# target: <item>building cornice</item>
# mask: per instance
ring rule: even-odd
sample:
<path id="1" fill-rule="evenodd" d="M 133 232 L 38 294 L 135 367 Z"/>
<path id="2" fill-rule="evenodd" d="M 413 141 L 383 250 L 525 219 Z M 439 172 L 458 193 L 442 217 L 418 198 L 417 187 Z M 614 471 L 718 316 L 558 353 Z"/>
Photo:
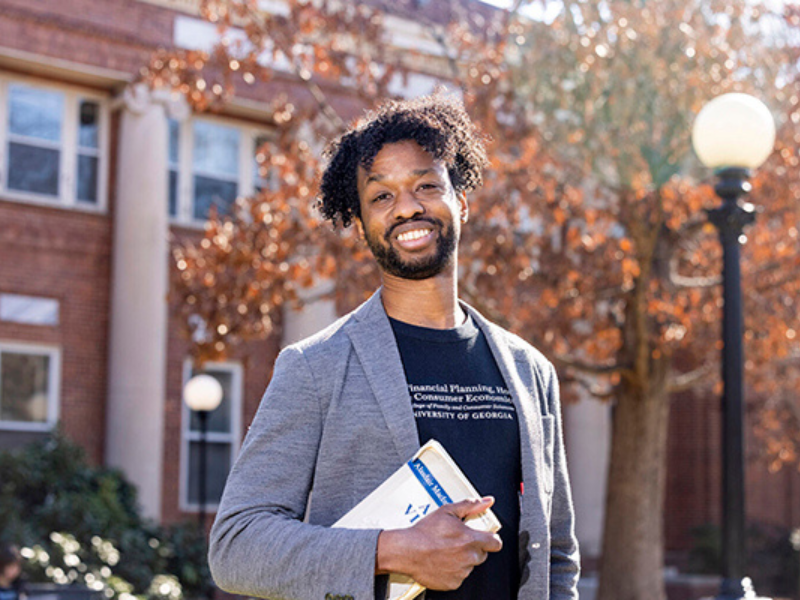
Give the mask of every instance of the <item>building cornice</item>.
<path id="1" fill-rule="evenodd" d="M 0 68 L 27 75 L 59 80 L 65 83 L 71 83 L 106 90 L 118 90 L 123 88 L 134 78 L 131 73 L 113 70 L 82 63 L 47 56 L 45 61 L 42 55 L 12 48 L 0 47 Z"/>

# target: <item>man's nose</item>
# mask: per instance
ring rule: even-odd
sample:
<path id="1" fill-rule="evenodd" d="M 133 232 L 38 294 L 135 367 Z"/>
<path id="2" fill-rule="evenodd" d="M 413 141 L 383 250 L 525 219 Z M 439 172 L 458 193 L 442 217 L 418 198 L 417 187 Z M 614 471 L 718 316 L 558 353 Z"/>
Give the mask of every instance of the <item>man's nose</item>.
<path id="1" fill-rule="evenodd" d="M 394 215 L 396 219 L 401 220 L 409 219 L 424 213 L 424 205 L 411 191 L 405 190 L 398 193 L 394 209 Z"/>

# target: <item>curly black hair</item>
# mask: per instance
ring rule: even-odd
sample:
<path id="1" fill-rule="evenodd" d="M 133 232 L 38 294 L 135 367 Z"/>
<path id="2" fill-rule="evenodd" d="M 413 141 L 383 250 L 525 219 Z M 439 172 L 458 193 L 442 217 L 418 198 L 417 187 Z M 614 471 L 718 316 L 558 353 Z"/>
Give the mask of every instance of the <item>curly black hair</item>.
<path id="1" fill-rule="evenodd" d="M 331 142 L 326 149 L 325 156 L 329 161 L 322 175 L 320 188 L 319 207 L 323 215 L 335 223 L 339 222 L 347 228 L 355 218 L 360 218 L 360 203 L 357 188 L 357 166 L 369 169 L 375 157 L 384 145 L 407 140 L 415 141 L 435 158 L 446 163 L 451 183 L 456 192 L 470 191 L 482 185 L 482 171 L 488 164 L 483 137 L 467 114 L 461 101 L 441 93 L 434 94 L 405 101 L 388 101 L 353 125 L 337 139 Z"/>

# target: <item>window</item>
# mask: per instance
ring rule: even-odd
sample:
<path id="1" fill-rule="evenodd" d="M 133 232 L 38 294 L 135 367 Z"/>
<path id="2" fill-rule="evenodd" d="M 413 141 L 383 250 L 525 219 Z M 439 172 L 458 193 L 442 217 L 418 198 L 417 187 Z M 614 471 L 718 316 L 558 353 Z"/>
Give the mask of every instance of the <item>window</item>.
<path id="1" fill-rule="evenodd" d="M 216 207 L 218 214 L 225 215 L 230 213 L 237 196 L 250 196 L 269 183 L 264 179 L 260 178 L 256 153 L 258 149 L 268 138 L 254 129 L 204 117 L 182 124 L 175 120 L 169 119 L 169 163 L 168 167 L 169 185 L 169 215 L 180 223 L 201 223 L 207 219 L 211 207 Z"/>
<path id="2" fill-rule="evenodd" d="M 77 200 L 96 204 L 98 199 L 97 194 L 98 189 L 99 161 L 99 103 L 81 100 L 79 106 L 78 162 L 77 167 Z"/>
<path id="3" fill-rule="evenodd" d="M 208 415 L 206 444 L 207 460 L 206 483 L 206 507 L 212 509 L 218 505 L 224 486 L 238 447 L 240 432 L 242 377 L 241 365 L 233 363 L 207 364 L 202 372 L 214 376 L 223 387 L 223 398 L 219 407 Z M 181 506 L 185 510 L 198 510 L 199 503 L 200 422 L 198 416 L 183 405 L 183 424 Z M 184 370 L 184 383 L 199 372 L 193 370 L 188 363 Z"/>
<path id="4" fill-rule="evenodd" d="M 63 141 L 62 122 L 64 115 L 64 95 L 57 92 L 39 90 L 18 85 L 9 85 L 8 118 L 8 161 L 7 165 L 8 179 L 7 185 L 10 190 L 33 193 L 56 198 L 59 196 L 59 175 Z"/>
<path id="5" fill-rule="evenodd" d="M 57 423 L 60 364 L 60 354 L 57 349 L 24 344 L 0 343 L 0 429 L 35 431 L 48 431 Z"/>
<path id="6" fill-rule="evenodd" d="M 96 208 L 104 204 L 105 187 L 106 106 L 103 99 L 69 89 L 51 88 L 13 80 L 0 79 L 0 155 L 4 177 L 0 177 L 0 192 L 7 198 L 73 207 Z"/>
<path id="7" fill-rule="evenodd" d="M 202 121 L 195 121 L 193 129 L 193 218 L 199 220 L 205 219 L 208 215 L 211 207 L 215 206 L 220 214 L 228 214 L 238 192 L 240 133 L 238 129 Z"/>
<path id="8" fill-rule="evenodd" d="M 168 146 L 168 197 L 169 215 L 175 218 L 178 214 L 179 176 L 180 166 L 179 155 L 180 157 L 180 122 L 174 119 L 168 119 L 168 133 L 169 137 Z"/>
<path id="9" fill-rule="evenodd" d="M 43 326 L 58 326 L 60 305 L 58 300 L 54 299 L 13 294 L 0 293 L 0 321 L 3 321 Z"/>

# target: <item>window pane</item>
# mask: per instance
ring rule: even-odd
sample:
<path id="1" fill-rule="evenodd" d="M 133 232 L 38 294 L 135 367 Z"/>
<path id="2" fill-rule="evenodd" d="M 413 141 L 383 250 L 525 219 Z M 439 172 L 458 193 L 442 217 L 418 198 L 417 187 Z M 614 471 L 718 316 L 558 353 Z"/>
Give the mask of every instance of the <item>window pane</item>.
<path id="1" fill-rule="evenodd" d="M 8 185 L 9 189 L 38 193 L 57 197 L 59 193 L 59 150 L 40 148 L 12 142 L 9 146 L 9 162 Z"/>
<path id="2" fill-rule="evenodd" d="M 229 443 L 207 443 L 206 448 L 207 452 L 206 457 L 206 504 L 217 504 L 221 497 L 225 482 L 231 466 L 231 448 Z M 191 442 L 189 454 L 189 470 L 188 501 L 194 504 L 199 503 L 199 476 L 200 442 Z"/>
<path id="3" fill-rule="evenodd" d="M 202 121 L 194 121 L 194 128 L 193 166 L 195 172 L 226 177 L 238 177 L 239 129 L 217 125 Z"/>
<path id="4" fill-rule="evenodd" d="M 77 184 L 78 182 L 77 196 L 78 200 L 94 203 L 98 202 L 97 200 L 98 157 L 78 155 L 78 171 Z"/>
<path id="5" fill-rule="evenodd" d="M 169 211 L 169 215 L 174 217 L 177 216 L 177 205 L 178 183 L 178 173 L 174 170 L 170 170 L 168 174 L 169 179 L 168 183 L 169 187 L 168 193 Z"/>
<path id="6" fill-rule="evenodd" d="M 46 326 L 59 324 L 59 314 L 60 304 L 59 300 L 55 299 L 15 294 L 0 293 L 0 321 L 4 321 L 34 325 Z"/>
<path id="7" fill-rule="evenodd" d="M 17 134 L 54 142 L 59 142 L 61 138 L 61 126 L 64 98 L 61 93 L 36 89 L 12 84 L 9 89 L 9 104 L 10 108 L 9 123 L 9 129 L 12 134 Z"/>
<path id="8" fill-rule="evenodd" d="M 209 210 L 212 205 L 216 206 L 219 215 L 225 215 L 230 213 L 230 209 L 238 193 L 238 186 L 235 182 L 223 181 L 207 177 L 199 176 L 194 176 L 194 211 L 193 218 L 200 220 L 205 220 L 208 216 Z"/>
<path id="9" fill-rule="evenodd" d="M 87 148 L 98 148 L 99 106 L 96 102 L 86 101 L 81 101 L 80 106 L 79 131 L 79 146 Z"/>
<path id="10" fill-rule="evenodd" d="M 47 421 L 49 374 L 49 356 L 22 354 L 3 352 L 0 356 L 0 420 L 41 423 Z"/>
<path id="11" fill-rule="evenodd" d="M 169 147 L 168 151 L 169 155 L 169 161 L 170 165 L 177 165 L 179 161 L 179 139 L 180 125 L 178 121 L 174 119 L 168 119 Z"/>
<path id="12" fill-rule="evenodd" d="M 218 380 L 223 389 L 223 397 L 219 407 L 210 413 L 208 419 L 208 432 L 216 432 L 229 433 L 232 431 L 231 420 L 231 400 L 233 392 L 233 373 L 229 371 L 217 370 L 210 368 L 203 372 L 213 376 Z M 200 423 L 196 413 L 191 413 L 190 429 L 193 431 L 200 431 Z M 198 372 L 193 372 L 194 376 Z"/>

